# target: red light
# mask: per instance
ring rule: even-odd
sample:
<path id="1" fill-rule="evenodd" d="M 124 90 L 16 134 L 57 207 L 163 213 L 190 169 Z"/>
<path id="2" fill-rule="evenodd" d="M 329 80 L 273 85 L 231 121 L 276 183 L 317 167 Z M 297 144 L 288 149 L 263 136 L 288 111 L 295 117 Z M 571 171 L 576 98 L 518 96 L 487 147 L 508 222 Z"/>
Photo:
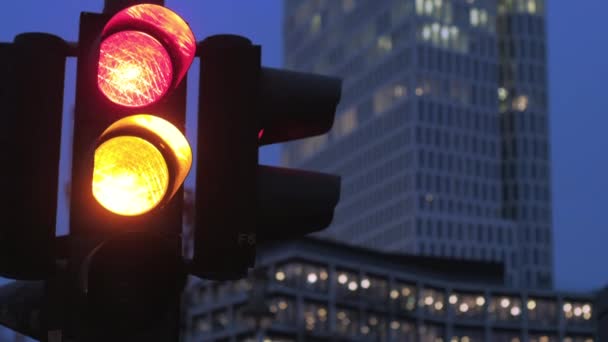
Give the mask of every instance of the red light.
<path id="1" fill-rule="evenodd" d="M 258 139 L 261 139 L 263 137 L 264 129 L 261 129 L 258 133 Z"/>
<path id="2" fill-rule="evenodd" d="M 153 37 L 145 33 L 136 31 L 121 31 L 108 37 L 101 42 L 98 70 L 98 87 L 112 102 L 129 107 L 140 107 L 153 103 L 162 97 L 171 86 L 173 79 L 173 68 L 170 56 L 161 43 Z"/>
<path id="3" fill-rule="evenodd" d="M 194 58 L 196 50 L 196 42 L 194 36 L 187 23 L 178 15 L 174 12 L 162 6 L 151 4 L 139 4 L 127 8 L 114 15 L 106 25 L 101 36 L 107 36 L 113 33 L 126 30 L 146 32 L 154 37 L 165 46 L 172 58 L 174 68 L 175 85 L 180 82 L 190 66 Z"/>

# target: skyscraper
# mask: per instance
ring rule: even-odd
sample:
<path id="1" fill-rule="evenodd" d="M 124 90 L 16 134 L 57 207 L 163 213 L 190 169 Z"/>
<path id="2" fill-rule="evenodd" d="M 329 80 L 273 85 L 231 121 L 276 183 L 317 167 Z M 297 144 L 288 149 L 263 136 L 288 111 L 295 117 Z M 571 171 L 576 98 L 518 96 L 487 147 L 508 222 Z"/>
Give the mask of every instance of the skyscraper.
<path id="1" fill-rule="evenodd" d="M 286 0 L 284 22 L 285 63 L 288 68 L 339 76 L 344 79 L 342 99 L 333 129 L 326 135 L 285 145 L 282 155 L 283 164 L 342 174 L 342 197 L 331 228 L 323 233 L 324 237 L 382 250 L 472 260 L 500 261 L 505 263 L 508 284 L 517 287 L 547 288 L 552 286 L 551 200 L 549 166 L 545 15 L 544 0 Z"/>

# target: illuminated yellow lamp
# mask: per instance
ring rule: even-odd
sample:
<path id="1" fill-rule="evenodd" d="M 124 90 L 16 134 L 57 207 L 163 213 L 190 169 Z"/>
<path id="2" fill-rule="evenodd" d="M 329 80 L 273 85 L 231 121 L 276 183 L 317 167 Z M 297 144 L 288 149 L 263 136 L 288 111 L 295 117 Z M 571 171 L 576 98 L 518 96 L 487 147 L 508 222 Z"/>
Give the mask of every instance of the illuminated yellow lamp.
<path id="1" fill-rule="evenodd" d="M 142 138 L 131 136 L 122 136 L 108 139 L 95 150 L 95 163 L 93 181 L 93 194 L 99 203 L 111 212 L 125 216 L 133 216 L 145 213 L 157 206 L 164 197 L 167 191 L 169 179 L 169 171 L 164 157 L 156 147 Z"/>
<path id="2" fill-rule="evenodd" d="M 169 200 L 181 186 L 191 166 L 192 156 L 190 147 L 186 139 L 178 129 L 166 120 L 150 115 L 141 114 L 124 118 L 111 125 L 101 136 L 95 152 L 92 185 L 93 195 L 99 204 L 111 212 L 124 216 L 136 216 L 148 212 Z"/>
<path id="3" fill-rule="evenodd" d="M 531 299 L 531 300 L 528 301 L 527 306 L 528 310 L 535 310 L 536 306 L 536 301 Z"/>
<path id="4" fill-rule="evenodd" d="M 476 299 L 476 304 L 479 306 L 483 306 L 485 303 L 485 298 L 482 296 L 478 296 Z"/>

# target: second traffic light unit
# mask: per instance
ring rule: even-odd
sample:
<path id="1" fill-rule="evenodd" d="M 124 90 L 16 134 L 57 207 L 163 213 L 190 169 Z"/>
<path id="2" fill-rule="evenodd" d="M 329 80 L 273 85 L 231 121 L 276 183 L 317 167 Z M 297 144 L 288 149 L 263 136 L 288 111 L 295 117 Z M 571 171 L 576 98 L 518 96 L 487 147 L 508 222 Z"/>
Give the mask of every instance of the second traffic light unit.
<path id="1" fill-rule="evenodd" d="M 243 37 L 232 35 L 218 35 L 207 38 L 198 46 L 201 59 L 198 130 L 194 257 L 190 267 L 190 273 L 209 279 L 237 279 L 246 275 L 248 268 L 254 266 L 256 245 L 262 241 L 295 238 L 326 228 L 332 220 L 334 208 L 339 200 L 340 180 L 338 176 L 313 172 L 258 165 L 258 146 L 303 138 L 325 133 L 331 128 L 341 92 L 341 81 L 335 78 L 261 67 L 261 48 Z"/>

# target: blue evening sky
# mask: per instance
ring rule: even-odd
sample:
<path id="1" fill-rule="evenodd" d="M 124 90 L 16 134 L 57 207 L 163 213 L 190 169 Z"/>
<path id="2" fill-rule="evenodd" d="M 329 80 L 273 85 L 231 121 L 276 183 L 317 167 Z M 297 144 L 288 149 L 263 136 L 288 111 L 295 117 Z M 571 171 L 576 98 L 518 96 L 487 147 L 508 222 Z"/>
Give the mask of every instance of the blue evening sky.
<path id="1" fill-rule="evenodd" d="M 608 45 L 604 16 L 608 11 L 608 0 L 565 1 L 548 1 L 549 76 L 550 84 L 553 197 L 556 288 L 572 290 L 589 290 L 608 284 L 608 249 L 604 244 L 608 242 L 608 225 L 605 220 L 608 207 L 608 135 L 603 132 L 608 126 L 608 97 L 605 92 L 608 78 Z M 282 40 L 281 36 L 282 0 L 168 0 L 166 5 L 179 13 L 189 22 L 198 40 L 215 33 L 232 33 L 244 35 L 263 47 L 263 63 L 270 66 L 280 66 L 282 62 Z M 3 1 L 0 5 L 0 41 L 11 41 L 16 33 L 32 31 L 50 32 L 72 42 L 77 38 L 79 11 L 101 11 L 103 1 L 65 0 L 60 1 L 20 0 L 16 1 Z M 65 113 L 69 111 L 73 103 L 74 75 L 74 61 L 68 63 L 69 76 L 66 81 Z M 63 138 L 61 169 L 63 183 L 69 179 L 69 134 Z M 278 164 L 279 149 L 277 145 L 262 149 L 260 161 L 270 164 Z M 66 229 L 66 207 L 64 196 L 60 195 L 58 231 L 63 233 Z M 196 99 L 189 98 L 189 120 L 196 117 L 194 111 Z M 190 86 L 196 85 L 196 75 L 190 79 Z M 193 132 L 188 131 L 189 138 L 193 138 Z M 70 128 L 64 123 L 64 131 Z"/>

